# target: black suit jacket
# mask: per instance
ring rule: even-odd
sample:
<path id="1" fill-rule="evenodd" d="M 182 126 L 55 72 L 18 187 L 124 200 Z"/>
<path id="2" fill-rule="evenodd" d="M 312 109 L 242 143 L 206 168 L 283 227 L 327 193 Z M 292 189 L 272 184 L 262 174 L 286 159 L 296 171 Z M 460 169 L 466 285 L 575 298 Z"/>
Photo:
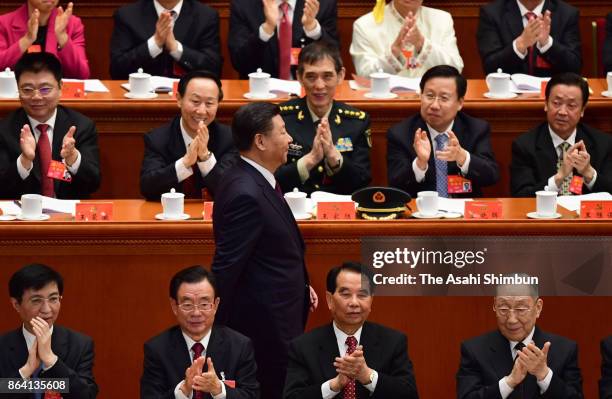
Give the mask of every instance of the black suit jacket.
<path id="1" fill-rule="evenodd" d="M 511 176 L 511 194 L 515 197 L 534 197 L 536 191 L 544 190 L 549 178 L 557 173 L 557 163 L 558 157 L 551 138 L 547 123 L 543 123 L 515 139 L 512 145 L 512 158 L 510 170 Z M 598 176 L 592 191 L 597 192 L 603 191 L 612 192 L 612 136 L 579 122 L 577 127 L 576 142 L 583 140 L 587 151 L 590 155 L 591 166 L 597 171 Z M 591 192 L 586 185 L 583 185 L 583 193 Z M 573 175 L 579 175 L 575 169 Z"/>
<path id="2" fill-rule="evenodd" d="M 166 49 L 155 58 L 151 58 L 148 48 L 147 41 L 155 32 L 155 28 L 158 17 L 152 0 L 140 0 L 119 8 L 114 15 L 114 27 L 110 47 L 110 74 L 113 79 L 127 79 L 129 74 L 135 72 L 140 68 L 153 75 L 176 77 L 173 73 L 174 60 Z M 177 64 L 185 71 L 200 69 L 208 70 L 220 76 L 222 65 L 219 32 L 219 19 L 218 12 L 210 7 L 195 0 L 184 0 L 181 10 L 173 30 L 175 37 L 183 46 L 183 53 Z"/>
<path id="3" fill-rule="evenodd" d="M 54 180 L 54 188 L 56 197 L 62 199 L 76 199 L 87 198 L 100 187 L 100 178 L 98 136 L 94 122 L 82 114 L 62 106 L 58 106 L 55 125 L 53 131 L 52 160 L 62 161 L 60 154 L 63 139 L 71 125 L 76 126 L 75 141 L 75 146 L 81 155 L 81 163 L 77 173 L 72 176 L 72 182 Z M 38 158 L 35 158 L 33 168 L 28 178 L 22 180 L 18 173 L 16 162 L 21 153 L 20 141 L 20 130 L 25 124 L 29 124 L 29 120 L 23 108 L 19 108 L 0 122 L 0 198 L 17 198 L 26 193 L 41 193 L 40 181 L 41 173 Z M 35 130 L 30 126 L 31 132 Z"/>
<path id="4" fill-rule="evenodd" d="M 95 398 L 98 392 L 98 388 L 94 380 L 92 369 L 93 365 L 94 351 L 93 341 L 88 337 L 80 333 L 58 325 L 54 325 L 51 341 L 51 346 L 58 359 L 54 366 L 47 370 L 40 371 L 39 378 L 68 378 L 70 393 L 61 394 L 64 399 L 84 399 Z M 28 351 L 26 342 L 21 327 L 15 330 L 6 333 L 0 337 L 0 378 L 20 378 L 19 369 L 26 363 L 28 356 Z M 2 398 L 16 398 L 34 397 L 21 394 L 12 396 L 3 393 Z"/>
<path id="5" fill-rule="evenodd" d="M 612 71 L 612 11 L 606 16 L 606 35 L 604 44 L 603 49 L 603 56 L 604 74 L 608 72 Z"/>
<path id="6" fill-rule="evenodd" d="M 180 127 L 180 116 L 176 116 L 171 122 L 153 130 L 144 137 L 145 148 L 140 177 L 141 194 L 148 200 L 159 201 L 162 194 L 173 188 L 183 193 L 183 183 L 177 180 L 175 162 L 186 154 L 186 149 Z M 209 132 L 209 151 L 213 153 L 217 161 L 216 166 L 203 178 L 199 170 L 195 168 L 196 187 L 200 189 L 207 187 L 213 196 L 223 172 L 234 163 L 238 154 L 233 142 L 231 129 L 227 126 L 214 121 L 208 126 Z"/>
<path id="7" fill-rule="evenodd" d="M 408 356 L 406 336 L 402 333 L 375 323 L 366 322 L 363 326 L 359 344 L 364 346 L 364 356 L 369 368 L 377 371 L 378 377 L 376 388 L 372 394 L 356 381 L 357 398 L 388 399 L 398 398 L 407 399 L 417 399 L 418 395 L 411 361 Z M 289 351 L 289 362 L 284 394 L 284 399 L 321 399 L 321 385 L 337 375 L 333 365 L 335 357 L 339 356 L 337 340 L 331 323 L 306 333 L 292 342 Z M 342 398 L 342 393 L 337 395 Z"/>
<path id="8" fill-rule="evenodd" d="M 461 346 L 461 358 L 460 367 L 457 373 L 457 399 L 488 399 L 501 398 L 499 387 L 499 380 L 510 374 L 514 364 L 510 348 L 510 342 L 497 330 L 463 342 Z M 578 350 L 575 342 L 560 336 L 543 332 L 536 325 L 533 340 L 540 349 L 548 340 L 551 344 L 547 359 L 548 367 L 554 372 L 548 389 L 541 395 L 535 377 L 529 374 L 523 382 L 515 388 L 509 398 L 519 398 L 519 393 L 524 392 L 523 399 L 538 398 L 563 399 L 583 399 L 581 373 L 577 363 L 578 355 Z"/>
<path id="9" fill-rule="evenodd" d="M 429 137 L 432 150 L 424 180 L 420 183 L 416 182 L 412 164 L 416 156 L 413 146 L 414 135 L 418 127 L 428 132 L 427 124 L 421 116 L 417 114 L 391 127 L 387 133 L 387 169 L 389 185 L 404 190 L 414 197 L 420 191 L 429 190 L 436 191 L 435 146 Z M 458 197 L 477 197 L 482 196 L 481 187 L 492 185 L 499 180 L 499 171 L 490 142 L 490 126 L 486 121 L 472 117 L 460 111 L 456 116 L 452 130 L 457 137 L 461 146 L 470 153 L 471 160 L 466 178 L 472 180 L 472 193 L 451 195 Z M 448 175 L 460 175 L 461 171 L 455 162 L 448 162 Z"/>
<path id="10" fill-rule="evenodd" d="M 289 208 L 259 171 L 240 158 L 233 167 L 226 171 L 216 196 L 213 214 L 213 227 L 216 247 L 212 267 L 217 279 L 219 296 L 223 298 L 215 319 L 244 334 L 253 340 L 258 368 L 258 379 L 262 386 L 262 397 L 267 399 L 280 397 L 286 372 L 287 352 L 290 341 L 303 333 L 309 307 L 308 276 L 304 259 L 305 246 L 299 229 Z"/>
<path id="11" fill-rule="evenodd" d="M 508 73 L 528 73 L 528 56 L 522 59 L 515 54 L 512 43 L 523 31 L 523 18 L 520 13 L 516 0 L 495 0 L 481 8 L 477 36 L 478 45 L 481 59 L 485 73 L 495 72 L 499 68 Z M 534 68 L 534 76 L 550 76 L 562 72 L 581 73 L 581 45 L 579 29 L 579 13 L 578 9 L 561 0 L 545 0 L 543 12 L 550 9 L 552 22 L 550 35 L 553 39 L 553 46 L 542 55 L 534 44 L 536 55 L 549 64 L 548 68 Z"/>
<path id="12" fill-rule="evenodd" d="M 228 43 L 231 60 L 235 70 L 239 73 L 241 79 L 248 79 L 248 74 L 255 71 L 259 68 L 275 77 L 279 76 L 278 67 L 279 60 L 277 31 L 268 42 L 261 41 L 259 37 L 259 26 L 266 21 L 261 1 L 245 0 L 231 0 Z M 339 38 L 337 32 L 337 9 L 336 0 L 321 0 L 319 12 L 316 17 L 321 27 L 321 40 L 327 40 L 339 46 Z M 305 0 L 297 0 L 293 15 L 292 32 L 292 47 L 301 48 L 313 41 L 305 35 L 301 21 Z"/>
<path id="13" fill-rule="evenodd" d="M 601 355 L 602 359 L 601 370 L 601 378 L 599 384 L 600 399 L 612 399 L 612 335 L 601 341 Z"/>
<path id="14" fill-rule="evenodd" d="M 149 399 L 160 398 L 174 399 L 174 390 L 180 381 L 184 380 L 186 370 L 191 364 L 190 354 L 179 326 L 175 326 L 144 343 L 144 360 L 143 373 L 140 384 L 140 397 Z M 259 385 L 255 377 L 257 367 L 255 362 L 252 344 L 248 338 L 228 328 L 216 325 L 212 330 L 208 346 L 206 350 L 206 357 L 212 359 L 214 367 L 219 379 L 223 378 L 220 372 L 223 372 L 226 380 L 234 380 L 236 384 L 234 389 L 226 386 L 227 399 L 252 399 L 259 398 Z M 204 398 L 212 398 L 209 393 Z M 205 363 L 204 371 L 208 369 Z"/>
<path id="15" fill-rule="evenodd" d="M 275 174 L 284 192 L 290 191 L 297 187 L 302 191 L 309 193 L 319 190 L 341 194 L 351 194 L 355 191 L 366 186 L 371 181 L 370 162 L 370 155 L 371 139 L 369 114 L 340 102 L 334 101 L 328 118 L 334 144 L 338 144 L 339 139 L 352 142 L 350 149 L 340 149 L 343 157 L 342 168 L 332 176 L 327 176 L 324 160 L 311 169 L 308 179 L 302 184 L 297 167 L 297 161 L 312 150 L 312 145 L 317 129 L 306 104 L 306 98 L 301 98 L 282 103 L 280 107 L 282 116 L 285 122 L 287 131 L 294 139 L 288 155 L 287 163 L 279 168 Z"/>

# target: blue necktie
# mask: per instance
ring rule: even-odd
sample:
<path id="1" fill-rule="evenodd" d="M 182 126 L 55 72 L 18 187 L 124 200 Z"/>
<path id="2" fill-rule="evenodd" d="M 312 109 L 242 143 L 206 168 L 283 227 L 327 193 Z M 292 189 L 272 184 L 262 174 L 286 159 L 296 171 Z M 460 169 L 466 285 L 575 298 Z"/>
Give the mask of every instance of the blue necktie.
<path id="1" fill-rule="evenodd" d="M 39 375 L 42 370 L 42 363 L 35 371 L 32 375 L 31 378 L 33 381 L 37 380 Z M 43 399 L 44 395 L 45 394 L 39 393 L 34 393 L 33 396 L 34 399 Z"/>
<path id="2" fill-rule="evenodd" d="M 444 160 L 440 160 L 434 156 L 435 161 L 436 175 L 436 190 L 441 197 L 448 197 L 448 163 Z M 440 151 L 444 150 L 448 141 L 448 136 L 444 133 L 436 136 L 435 140 L 436 144 L 436 150 Z"/>

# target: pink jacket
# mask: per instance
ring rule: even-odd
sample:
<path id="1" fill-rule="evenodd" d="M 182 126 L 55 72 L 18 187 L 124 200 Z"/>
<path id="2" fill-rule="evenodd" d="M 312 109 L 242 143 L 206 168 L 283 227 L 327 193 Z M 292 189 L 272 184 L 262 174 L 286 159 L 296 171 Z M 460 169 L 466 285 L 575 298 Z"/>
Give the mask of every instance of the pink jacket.
<path id="1" fill-rule="evenodd" d="M 52 53 L 58 57 L 62 65 L 64 77 L 68 78 L 85 79 L 89 78 L 90 72 L 85 47 L 84 27 L 80 19 L 73 15 L 69 20 L 67 27 L 68 40 L 62 49 L 58 50 L 54 28 L 57 11 L 55 8 L 49 18 L 45 48 L 46 52 Z M 8 67 L 13 68 L 22 54 L 19 47 L 19 39 L 27 33 L 28 8 L 25 4 L 14 11 L 0 16 L 0 71 Z"/>

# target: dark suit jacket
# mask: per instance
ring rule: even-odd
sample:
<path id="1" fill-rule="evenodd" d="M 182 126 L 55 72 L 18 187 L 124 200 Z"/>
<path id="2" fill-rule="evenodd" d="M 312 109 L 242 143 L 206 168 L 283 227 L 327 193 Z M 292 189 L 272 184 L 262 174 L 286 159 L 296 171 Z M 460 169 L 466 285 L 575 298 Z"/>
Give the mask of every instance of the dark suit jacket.
<path id="1" fill-rule="evenodd" d="M 417 183 L 412 166 L 413 160 L 417 157 L 413 147 L 414 134 L 418 128 L 428 131 L 427 124 L 421 116 L 417 114 L 391 127 L 387 133 L 387 169 L 389 185 L 406 191 L 414 198 L 419 191 L 429 190 L 436 191 L 435 146 L 430 140 L 432 150 L 425 178 L 422 183 Z M 452 195 L 458 197 L 482 197 L 481 187 L 492 185 L 499 180 L 499 171 L 490 143 L 490 126 L 486 121 L 471 117 L 463 112 L 459 112 L 456 116 L 452 130 L 457 137 L 462 147 L 470 153 L 471 160 L 466 178 L 472 180 L 472 193 Z M 456 162 L 448 162 L 448 175 L 457 175 L 462 174 Z"/>
<path id="2" fill-rule="evenodd" d="M 63 139 L 71 125 L 76 126 L 76 132 L 74 136 L 76 143 L 75 147 L 81 153 L 81 163 L 77 173 L 72 176 L 72 182 L 54 180 L 55 197 L 62 199 L 78 199 L 87 198 L 100 187 L 100 176 L 98 140 L 95 124 L 92 120 L 77 112 L 62 106 L 58 106 L 56 120 L 53 132 L 52 153 L 52 160 L 61 161 L 60 153 Z M 16 163 L 17 159 L 21 153 L 19 141 L 21 128 L 30 122 L 23 108 L 19 108 L 0 122 L 0 198 L 17 198 L 26 193 L 40 193 L 41 189 L 40 184 L 41 173 L 38 158 L 35 158 L 33 168 L 27 179 L 22 180 L 18 173 Z M 31 125 L 30 130 L 35 131 Z"/>
<path id="3" fill-rule="evenodd" d="M 140 385 L 140 397 L 144 399 L 163 398 L 174 399 L 174 390 L 178 383 L 185 379 L 185 371 L 191 364 L 190 354 L 179 326 L 175 326 L 144 343 L 144 365 Z M 228 328 L 216 325 L 212 330 L 208 346 L 206 350 L 206 358 L 211 357 L 218 379 L 222 378 L 221 372 L 223 372 L 226 380 L 234 380 L 236 384 L 235 388 L 226 387 L 227 399 L 252 399 L 259 398 L 259 385 L 255 377 L 257 367 L 255 362 L 252 344 L 248 338 Z M 204 398 L 212 398 L 209 393 Z M 208 370 L 205 364 L 204 370 Z"/>
<path id="4" fill-rule="evenodd" d="M 159 201 L 162 194 L 174 188 L 181 193 L 183 184 L 177 180 L 175 162 L 186 154 L 186 149 L 180 128 L 180 116 L 176 116 L 171 122 L 153 130 L 144 137 L 145 146 L 143 163 L 141 168 L 140 181 L 141 193 L 148 200 Z M 217 163 L 207 176 L 203 177 L 196 165 L 195 172 L 196 188 L 208 188 L 213 195 L 223 172 L 234 163 L 238 153 L 234 146 L 231 129 L 227 126 L 214 121 L 208 126 L 209 132 L 209 141 L 208 148 L 215 156 Z"/>
<path id="5" fill-rule="evenodd" d="M 54 325 L 51 341 L 51 346 L 58 359 L 54 366 L 47 370 L 40 373 L 38 378 L 68 378 L 70 393 L 61 394 L 66 399 L 83 399 L 96 398 L 98 390 L 92 373 L 94 353 L 93 341 L 85 335 L 58 325 Z M 26 363 L 28 356 L 27 345 L 21 327 L 15 330 L 6 333 L 0 337 L 0 378 L 20 378 L 19 369 Z M 34 397 L 17 394 L 14 398 Z M 3 394 L 3 398 L 14 397 Z"/>
<path id="6" fill-rule="evenodd" d="M 557 173 L 557 163 L 558 157 L 551 138 L 547 123 L 543 123 L 515 139 L 512 145 L 512 158 L 510 170 L 511 176 L 511 194 L 515 197 L 534 197 L 536 191 L 543 190 L 551 176 Z M 597 192 L 603 191 L 612 192 L 612 136 L 599 131 L 579 122 L 577 127 L 576 142 L 583 140 L 588 153 L 590 154 L 592 167 L 597 171 L 598 176 L 592 191 Z M 591 192 L 586 185 L 583 185 L 583 193 Z M 574 176 L 579 174 L 574 170 Z"/>
<path id="7" fill-rule="evenodd" d="M 599 384 L 600 399 L 612 399 L 612 336 L 605 338 L 601 343 L 601 355 L 602 359 L 601 370 L 601 378 Z"/>
<path id="8" fill-rule="evenodd" d="M 461 358 L 460 367 L 457 373 L 457 399 L 470 399 L 501 398 L 499 388 L 499 380 L 510 374 L 513 367 L 513 361 L 509 341 L 497 330 L 463 342 L 461 346 Z M 578 350 L 575 342 L 560 336 L 543 332 L 536 325 L 533 340 L 540 349 L 546 341 L 552 342 L 547 359 L 548 367 L 554 372 L 549 387 L 542 396 L 535 377 L 529 374 L 521 384 L 516 387 L 509 398 L 518 398 L 518 393 L 524 392 L 523 399 L 537 398 L 566 399 L 572 398 L 579 399 L 583 398 L 581 373 L 577 363 L 578 355 Z"/>
<path id="9" fill-rule="evenodd" d="M 300 231 L 288 206 L 278 195 L 261 173 L 241 158 L 234 166 L 225 172 L 216 197 L 213 215 L 213 226 L 216 248 L 211 269 L 216 275 L 219 295 L 222 299 L 216 318 L 217 322 L 225 324 L 253 339 L 258 370 L 258 380 L 262 385 L 262 397 L 267 399 L 280 397 L 286 371 L 288 345 L 290 341 L 303 333 L 309 307 L 308 276 L 304 259 L 305 246 Z"/>
<path id="10" fill-rule="evenodd" d="M 528 56 L 523 59 L 519 58 L 514 51 L 512 43 L 523 31 L 523 18 L 520 13 L 516 0 L 495 0 L 481 8 L 477 36 L 479 51 L 485 73 L 495 72 L 499 68 L 508 73 L 528 73 Z M 534 44 L 536 55 L 549 64 L 550 68 L 534 68 L 534 76 L 551 76 L 560 72 L 570 72 L 581 73 L 581 45 L 579 29 L 579 13 L 578 9 L 561 0 L 545 0 L 543 12 L 550 9 L 552 22 L 550 35 L 553 39 L 553 46 L 542 55 Z"/>
<path id="11" fill-rule="evenodd" d="M 248 74 L 255 71 L 259 68 L 275 77 L 279 76 L 278 67 L 278 40 L 277 33 L 267 42 L 261 41 L 259 37 L 259 26 L 266 21 L 261 2 L 250 0 L 231 0 L 228 44 L 231 59 L 234 69 L 238 71 L 241 79 L 248 79 Z M 321 0 L 319 12 L 316 17 L 321 27 L 322 35 L 319 40 L 327 40 L 339 46 L 339 38 L 336 30 L 337 20 L 337 9 L 336 0 Z M 301 48 L 313 41 L 305 35 L 301 21 L 305 0 L 297 0 L 293 16 L 292 31 L 292 47 Z"/>
<path id="12" fill-rule="evenodd" d="M 129 74 L 135 72 L 142 67 L 145 72 L 155 75 L 174 77 L 173 70 L 174 60 L 165 49 L 157 58 L 151 58 L 148 48 L 147 41 L 155 32 L 155 27 L 158 17 L 152 0 L 140 0 L 119 8 L 114 15 L 114 28 L 111 40 L 110 72 L 112 79 L 127 79 Z M 195 0 L 184 0 L 181 10 L 173 30 L 175 37 L 183 46 L 183 53 L 178 64 L 184 71 L 199 69 L 209 70 L 219 76 L 221 72 L 222 62 L 219 34 L 219 19 L 218 12 L 210 7 Z"/>
<path id="13" fill-rule="evenodd" d="M 376 388 L 372 394 L 356 381 L 357 398 L 388 399 L 398 398 L 407 399 L 417 399 L 418 395 L 411 361 L 408 356 L 406 336 L 402 333 L 375 323 L 366 322 L 363 326 L 359 344 L 364 346 L 364 355 L 367 365 L 378 373 L 378 379 Z M 284 394 L 284 399 L 310 399 L 321 398 L 321 385 L 337 375 L 333 365 L 335 357 L 339 356 L 337 340 L 331 323 L 306 333 L 292 342 L 289 351 L 289 363 Z M 339 393 L 337 397 L 343 397 Z"/>
<path id="14" fill-rule="evenodd" d="M 612 11 L 606 16 L 606 35 L 604 44 L 603 49 L 603 57 L 604 73 L 612 71 Z"/>
<path id="15" fill-rule="evenodd" d="M 287 163 L 279 168 L 275 174 L 284 192 L 290 191 L 296 187 L 305 192 L 309 193 L 319 190 L 341 194 L 351 194 L 355 191 L 366 186 L 370 181 L 371 177 L 370 166 L 370 151 L 371 143 L 369 114 L 340 102 L 334 102 L 328 118 L 334 144 L 337 144 L 339 139 L 350 140 L 352 144 L 349 150 L 340 149 L 343 157 L 343 163 L 341 168 L 335 175 L 327 176 L 324 160 L 311 169 L 308 179 L 302 184 L 297 167 L 297 161 L 312 150 L 312 145 L 317 128 L 313 121 L 304 98 L 289 101 L 281 104 L 281 114 L 285 122 L 287 131 L 293 138 L 292 145 L 302 147 L 298 150 L 289 150 Z"/>

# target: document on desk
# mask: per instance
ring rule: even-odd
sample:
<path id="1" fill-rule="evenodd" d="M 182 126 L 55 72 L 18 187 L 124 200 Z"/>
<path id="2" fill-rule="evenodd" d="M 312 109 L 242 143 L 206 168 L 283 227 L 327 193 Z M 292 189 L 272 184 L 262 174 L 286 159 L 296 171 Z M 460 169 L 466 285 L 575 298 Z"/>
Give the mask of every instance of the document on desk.
<path id="1" fill-rule="evenodd" d="M 63 82 L 84 82 L 84 87 L 86 92 L 109 92 L 109 89 L 98 79 L 87 79 L 83 80 L 77 79 L 62 79 Z"/>
<path id="2" fill-rule="evenodd" d="M 70 214 L 74 216 L 75 214 L 76 203 L 80 203 L 80 200 L 64 200 L 48 197 L 43 196 L 42 205 L 43 211 L 47 211 Z"/>
<path id="3" fill-rule="evenodd" d="M 2 210 L 2 214 L 5 215 L 17 215 L 21 213 L 21 208 L 13 201 L 0 201 L 0 209 Z"/>
<path id="4" fill-rule="evenodd" d="M 541 89 L 542 82 L 547 82 L 551 77 L 538 77 L 519 73 L 511 75 L 511 92 L 518 93 L 539 93 Z"/>
<path id="5" fill-rule="evenodd" d="M 420 82 L 421 78 L 411 78 L 395 75 L 390 75 L 389 86 L 391 91 L 401 91 L 420 92 Z M 369 78 L 363 77 L 353 74 L 353 80 L 349 80 L 349 87 L 353 90 L 368 90 L 371 86 L 371 81 Z"/>
<path id="6" fill-rule="evenodd" d="M 472 201 L 472 199 L 458 198 L 448 198 L 438 197 L 438 209 L 442 211 L 454 213 L 458 213 L 464 216 L 465 204 L 468 201 Z"/>
<path id="7" fill-rule="evenodd" d="M 557 204 L 569 210 L 578 212 L 580 208 L 581 201 L 585 200 L 592 201 L 608 201 L 612 200 L 612 195 L 607 192 L 599 192 L 595 193 L 591 193 L 582 195 L 575 195 L 559 196 L 557 199 Z"/>
<path id="8" fill-rule="evenodd" d="M 301 94 L 301 85 L 299 81 L 295 81 L 285 80 L 274 78 L 269 78 L 269 92 L 277 92 L 293 94 L 300 96 Z"/>

